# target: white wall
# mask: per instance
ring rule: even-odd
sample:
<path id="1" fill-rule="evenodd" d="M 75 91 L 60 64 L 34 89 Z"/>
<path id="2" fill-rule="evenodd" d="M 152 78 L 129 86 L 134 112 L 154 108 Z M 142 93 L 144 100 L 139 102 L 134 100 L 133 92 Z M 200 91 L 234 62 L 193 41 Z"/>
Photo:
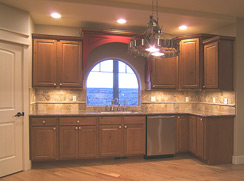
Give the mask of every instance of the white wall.
<path id="1" fill-rule="evenodd" d="M 80 36 L 79 32 L 80 30 L 80 28 L 71 27 L 57 26 L 41 25 L 36 25 L 35 28 L 35 33 L 42 34 L 55 35 L 72 36 Z"/>
<path id="2" fill-rule="evenodd" d="M 234 150 L 233 163 L 237 163 L 236 164 L 240 163 L 244 164 L 244 110 L 244 59 L 244 32 L 244 18 L 237 18 L 236 24 L 236 28 L 235 55 L 235 81 L 236 101 L 236 114 L 235 121 L 234 142 Z"/>

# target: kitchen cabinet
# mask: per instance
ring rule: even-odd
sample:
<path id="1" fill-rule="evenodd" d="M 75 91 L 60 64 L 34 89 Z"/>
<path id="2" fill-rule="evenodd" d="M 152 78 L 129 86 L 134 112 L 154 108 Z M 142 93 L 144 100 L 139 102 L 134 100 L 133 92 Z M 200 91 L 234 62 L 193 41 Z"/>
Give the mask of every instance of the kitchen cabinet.
<path id="1" fill-rule="evenodd" d="M 114 157 L 136 155 L 145 155 L 145 116 L 131 116 L 119 117 L 99 117 L 99 156 L 102 157 L 112 156 Z"/>
<path id="2" fill-rule="evenodd" d="M 96 117 L 61 117 L 60 119 L 59 117 L 60 133 L 59 135 L 60 139 L 60 159 L 65 159 L 86 158 L 92 158 L 97 157 L 97 136 Z"/>
<path id="3" fill-rule="evenodd" d="M 146 132 L 145 123 L 145 117 L 141 116 L 135 116 L 133 117 L 128 116 L 124 117 L 124 142 L 123 147 L 124 145 L 124 150 L 123 154 L 126 156 L 133 155 L 144 155 L 145 153 L 145 139 L 146 135 L 145 130 Z"/>
<path id="4" fill-rule="evenodd" d="M 232 163 L 233 147 L 233 139 L 234 121 L 233 117 L 209 117 L 189 116 L 189 151 L 206 162 L 211 165 L 213 164 Z"/>
<path id="5" fill-rule="evenodd" d="M 39 36 L 34 36 L 33 39 L 33 87 L 62 87 L 77 88 L 81 88 L 82 86 L 82 43 L 80 39 L 75 40 L 71 41 L 66 37 L 52 37 L 54 36 L 49 37 L 47 36 L 39 38 Z M 62 38 L 65 39 L 67 40 L 62 40 Z M 69 38 L 72 39 L 72 37 Z"/>
<path id="6" fill-rule="evenodd" d="M 178 84 L 178 57 L 174 57 L 170 58 L 154 58 L 152 61 L 152 69 L 150 73 L 151 78 L 150 76 L 151 85 L 149 89 L 176 89 Z"/>
<path id="7" fill-rule="evenodd" d="M 32 161 L 41 160 L 56 160 L 57 158 L 57 148 L 58 144 L 57 135 L 58 130 L 57 129 L 57 118 L 53 117 L 45 117 L 41 118 L 31 118 L 30 123 L 30 146 L 31 150 L 30 151 L 31 159 Z"/>
<path id="8" fill-rule="evenodd" d="M 196 155 L 201 158 L 204 159 L 206 159 L 206 142 L 205 144 L 206 138 L 206 130 L 205 125 L 206 127 L 206 122 L 205 118 L 197 117 L 196 124 Z"/>
<path id="9" fill-rule="evenodd" d="M 197 123 L 196 116 L 189 116 L 189 150 L 191 153 L 196 155 L 197 151 L 197 143 L 196 145 L 197 141 Z"/>
<path id="10" fill-rule="evenodd" d="M 217 36 L 203 41 L 204 47 L 204 86 L 203 84 L 204 89 L 208 89 L 225 90 L 233 90 L 233 59 L 234 55 L 233 50 L 233 46 L 234 38 L 230 37 Z"/>
<path id="11" fill-rule="evenodd" d="M 186 115 L 178 115 L 176 118 L 176 153 L 183 152 L 188 152 L 189 150 L 189 123 L 188 116 Z"/>
<path id="12" fill-rule="evenodd" d="M 179 83 L 180 89 L 199 89 L 200 87 L 200 57 L 199 46 L 200 46 L 199 42 L 199 38 L 194 38 L 190 39 L 180 40 L 180 46 L 179 65 Z"/>

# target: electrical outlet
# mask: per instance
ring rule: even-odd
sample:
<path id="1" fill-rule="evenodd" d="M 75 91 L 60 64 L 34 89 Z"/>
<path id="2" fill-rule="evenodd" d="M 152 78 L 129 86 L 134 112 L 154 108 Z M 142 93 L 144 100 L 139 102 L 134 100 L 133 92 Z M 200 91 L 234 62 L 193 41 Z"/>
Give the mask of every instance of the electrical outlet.
<path id="1" fill-rule="evenodd" d="M 186 97 L 185 100 L 187 102 L 189 102 L 189 97 Z"/>
<path id="2" fill-rule="evenodd" d="M 73 96 L 73 100 L 74 102 L 77 101 L 76 96 Z"/>
<path id="3" fill-rule="evenodd" d="M 213 103 L 216 103 L 216 98 L 214 96 L 213 101 Z"/>
<path id="4" fill-rule="evenodd" d="M 156 97 L 151 96 L 151 102 L 156 102 Z"/>
<path id="5" fill-rule="evenodd" d="M 228 104 L 228 98 L 224 98 L 224 104 Z"/>

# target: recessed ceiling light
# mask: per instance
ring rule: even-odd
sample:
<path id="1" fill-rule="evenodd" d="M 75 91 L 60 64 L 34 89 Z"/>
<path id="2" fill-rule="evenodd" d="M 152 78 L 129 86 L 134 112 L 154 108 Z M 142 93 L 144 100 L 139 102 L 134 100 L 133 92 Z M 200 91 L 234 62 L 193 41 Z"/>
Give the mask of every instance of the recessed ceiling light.
<path id="1" fill-rule="evenodd" d="M 117 19 L 117 23 L 122 24 L 123 24 L 127 22 L 126 19 L 120 18 L 121 19 Z"/>
<path id="2" fill-rule="evenodd" d="M 51 17 L 58 19 L 61 18 L 61 14 L 60 14 L 56 12 L 55 12 L 51 14 Z"/>
<path id="3" fill-rule="evenodd" d="M 183 25 L 179 26 L 180 31 L 181 30 L 184 30 L 188 28 L 186 25 Z"/>

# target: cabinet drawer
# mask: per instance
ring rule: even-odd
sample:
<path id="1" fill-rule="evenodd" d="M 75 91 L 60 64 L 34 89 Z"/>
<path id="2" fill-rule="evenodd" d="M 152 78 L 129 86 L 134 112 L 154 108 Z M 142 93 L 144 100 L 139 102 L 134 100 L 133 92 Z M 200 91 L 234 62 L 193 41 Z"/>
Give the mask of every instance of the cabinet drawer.
<path id="1" fill-rule="evenodd" d="M 104 125 L 113 124 L 121 124 L 122 122 L 122 117 L 100 117 L 99 120 L 99 124 L 106 124 Z"/>
<path id="2" fill-rule="evenodd" d="M 56 126 L 57 124 L 57 118 L 53 117 L 52 118 L 48 117 L 50 118 L 46 117 L 41 117 L 39 118 L 31 118 L 31 126 Z"/>
<path id="3" fill-rule="evenodd" d="M 62 117 L 64 118 L 59 118 L 59 125 L 96 125 L 96 122 L 97 118 L 95 117 Z"/>
<path id="4" fill-rule="evenodd" d="M 145 116 L 127 116 L 125 117 L 124 118 L 124 123 L 127 124 L 136 124 L 134 123 L 139 124 L 145 124 L 145 120 L 146 120 Z"/>

